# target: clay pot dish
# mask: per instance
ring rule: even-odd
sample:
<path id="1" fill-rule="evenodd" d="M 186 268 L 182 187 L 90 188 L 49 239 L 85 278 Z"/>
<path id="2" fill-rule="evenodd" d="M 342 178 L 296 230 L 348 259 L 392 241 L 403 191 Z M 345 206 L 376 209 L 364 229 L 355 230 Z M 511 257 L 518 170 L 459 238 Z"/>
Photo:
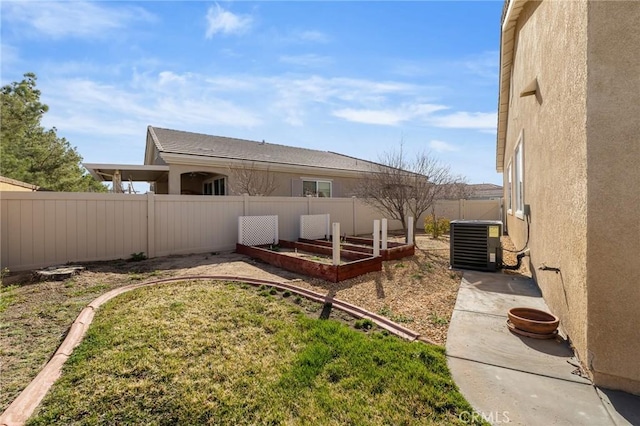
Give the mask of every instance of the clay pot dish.
<path id="1" fill-rule="evenodd" d="M 508 313 L 509 320 L 513 325 L 517 329 L 531 333 L 544 334 L 551 334 L 556 330 L 559 324 L 559 318 L 549 313 L 539 310 L 531 308 L 517 307 L 509 310 Z"/>

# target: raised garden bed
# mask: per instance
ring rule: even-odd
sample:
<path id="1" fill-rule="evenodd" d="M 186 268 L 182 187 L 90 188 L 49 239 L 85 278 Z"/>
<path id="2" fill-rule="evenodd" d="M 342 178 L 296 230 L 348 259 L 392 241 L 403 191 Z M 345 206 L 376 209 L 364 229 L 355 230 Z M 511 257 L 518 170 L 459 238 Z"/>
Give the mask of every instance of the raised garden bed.
<path id="1" fill-rule="evenodd" d="M 306 275 L 323 279 L 332 282 L 338 282 L 371 272 L 382 271 L 382 257 L 374 257 L 370 254 L 349 250 L 341 250 L 340 254 L 341 260 L 340 265 L 334 265 L 311 259 L 276 251 L 268 246 L 251 246 L 236 244 L 236 253 L 244 254 L 281 268 Z M 299 242 L 293 242 L 280 239 L 278 247 L 283 249 L 296 250 L 299 254 L 308 253 L 325 256 L 332 256 L 332 248 L 311 243 Z"/>
<path id="2" fill-rule="evenodd" d="M 388 241 L 386 250 L 380 249 L 380 255 L 383 261 L 395 260 L 415 255 L 415 247 L 413 244 L 409 244 Z M 341 243 L 341 248 L 345 250 L 373 255 L 373 239 L 357 237 L 346 237 L 346 241 Z M 333 242 L 325 240 L 315 240 L 299 239 L 299 243 L 304 243 L 327 247 L 331 247 Z"/>

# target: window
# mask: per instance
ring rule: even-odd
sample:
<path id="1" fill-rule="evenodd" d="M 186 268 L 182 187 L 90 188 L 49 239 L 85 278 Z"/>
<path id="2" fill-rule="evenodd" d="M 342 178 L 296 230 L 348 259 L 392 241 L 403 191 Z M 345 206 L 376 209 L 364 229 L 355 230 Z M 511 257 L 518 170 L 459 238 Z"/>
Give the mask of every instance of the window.
<path id="1" fill-rule="evenodd" d="M 508 214 L 512 214 L 513 210 L 512 211 L 513 206 L 512 183 L 512 166 L 511 161 L 508 166 L 507 173 L 507 212 Z"/>
<path id="2" fill-rule="evenodd" d="M 203 185 L 203 195 L 226 195 L 225 188 L 225 178 L 214 179 L 209 181 L 205 181 Z"/>
<path id="3" fill-rule="evenodd" d="M 522 219 L 524 218 L 524 192 L 523 177 L 524 173 L 523 160 L 523 135 L 522 131 L 515 149 L 515 194 L 516 216 Z"/>
<path id="4" fill-rule="evenodd" d="M 326 197 L 331 197 L 332 188 L 330 181 L 303 180 L 303 195 L 307 196 Z"/>
<path id="5" fill-rule="evenodd" d="M 226 195 L 225 188 L 225 179 L 223 178 L 218 178 L 220 179 L 215 179 L 213 182 L 214 186 L 213 191 L 214 189 L 213 195 Z"/>

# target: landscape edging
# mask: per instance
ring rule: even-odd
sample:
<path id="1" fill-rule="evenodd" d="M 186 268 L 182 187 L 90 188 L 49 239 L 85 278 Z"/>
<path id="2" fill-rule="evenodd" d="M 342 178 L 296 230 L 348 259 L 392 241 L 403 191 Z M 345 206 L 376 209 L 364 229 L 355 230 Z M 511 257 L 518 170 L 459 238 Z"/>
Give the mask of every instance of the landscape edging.
<path id="1" fill-rule="evenodd" d="M 62 367 L 73 351 L 82 341 L 95 315 L 96 310 L 105 303 L 114 298 L 131 290 L 170 282 L 204 280 L 229 281 L 245 283 L 255 285 L 267 285 L 283 290 L 287 290 L 314 301 L 322 303 L 329 303 L 334 307 L 360 319 L 364 318 L 369 319 L 382 328 L 398 336 L 411 341 L 417 340 L 430 344 L 437 344 L 411 330 L 380 315 L 368 311 L 362 308 L 308 289 L 284 282 L 236 276 L 214 275 L 199 275 L 197 276 L 179 276 L 137 283 L 113 289 L 96 298 L 85 307 L 72 323 L 64 340 L 44 367 L 22 392 L 14 400 L 0 416 L 0 426 L 22 426 L 28 420 L 54 383 L 61 375 Z"/>

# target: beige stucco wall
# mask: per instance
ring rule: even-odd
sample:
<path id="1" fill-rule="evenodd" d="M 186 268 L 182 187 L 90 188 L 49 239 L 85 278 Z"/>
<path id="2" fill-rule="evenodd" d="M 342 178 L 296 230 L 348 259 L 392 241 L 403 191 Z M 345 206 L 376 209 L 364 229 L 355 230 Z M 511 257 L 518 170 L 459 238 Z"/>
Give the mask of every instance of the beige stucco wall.
<path id="1" fill-rule="evenodd" d="M 589 360 L 594 373 L 595 382 L 601 386 L 621 389 L 640 394 L 640 282 L 640 2 L 604 2 L 592 1 L 588 8 L 588 79 L 587 110 L 588 206 L 587 277 L 589 295 L 588 322 Z"/>
<path id="2" fill-rule="evenodd" d="M 201 179 L 196 179 L 192 180 L 181 178 L 182 174 L 193 172 L 205 172 L 212 173 L 213 175 L 227 178 L 227 190 L 229 195 L 242 195 L 236 193 L 235 176 L 227 167 L 221 167 L 199 166 L 170 164 L 169 179 L 167 183 L 157 184 L 156 193 L 166 193 L 179 194 L 178 187 L 182 190 L 190 190 L 196 192 L 202 191 L 202 184 Z M 272 172 L 276 188 L 270 196 L 292 196 L 292 181 L 300 181 L 302 178 L 312 180 L 327 180 L 332 182 L 332 197 L 349 197 L 353 195 L 352 189 L 357 181 L 358 178 L 338 176 L 323 172 L 310 171 L 302 171 L 297 173 L 279 172 Z"/>
<path id="3" fill-rule="evenodd" d="M 587 1 L 556 1 L 530 2 L 526 4 L 517 22 L 504 165 L 505 176 L 504 187 L 508 187 L 507 174 L 509 162 L 514 162 L 514 149 L 522 131 L 524 142 L 524 204 L 530 206 L 530 268 L 551 311 L 561 318 L 561 325 L 567 333 L 581 360 L 587 360 L 587 306 L 586 267 L 587 259 L 586 236 L 587 232 L 586 129 L 586 89 L 587 85 L 586 46 Z M 506 223 L 508 232 L 517 248 L 523 247 L 527 241 L 527 221 L 508 213 Z M 519 97 L 520 92 L 535 78 L 539 82 L 539 96 Z M 539 270 L 542 265 L 559 268 L 561 273 Z M 513 193 L 515 208 L 515 189 Z"/>

